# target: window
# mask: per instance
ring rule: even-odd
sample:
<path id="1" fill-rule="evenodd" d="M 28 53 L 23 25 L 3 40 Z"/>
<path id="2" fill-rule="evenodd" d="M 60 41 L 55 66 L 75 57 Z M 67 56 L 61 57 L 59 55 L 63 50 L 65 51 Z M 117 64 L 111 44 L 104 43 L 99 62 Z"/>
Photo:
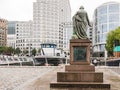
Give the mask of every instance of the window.
<path id="1" fill-rule="evenodd" d="M 103 23 L 107 23 L 107 15 L 103 15 L 99 17 L 99 24 Z"/>
<path id="2" fill-rule="evenodd" d="M 110 14 L 109 17 L 109 22 L 119 22 L 119 14 Z"/>
<path id="3" fill-rule="evenodd" d="M 107 24 L 103 24 L 99 26 L 99 30 L 100 29 L 99 31 L 102 33 L 107 32 Z"/>
<path id="4" fill-rule="evenodd" d="M 101 34 L 100 38 L 102 39 L 99 41 L 104 42 L 106 41 L 106 34 Z"/>
<path id="5" fill-rule="evenodd" d="M 109 26 L 109 30 L 113 30 L 117 28 L 119 25 L 119 23 L 110 23 Z"/>
<path id="6" fill-rule="evenodd" d="M 100 51 L 104 51 L 105 49 L 105 45 L 100 45 Z"/>
<path id="7" fill-rule="evenodd" d="M 99 15 L 104 14 L 108 13 L 107 12 L 107 6 L 105 6 L 107 5 L 103 6 L 98 9 L 98 13 Z"/>
<path id="8" fill-rule="evenodd" d="M 109 6 L 109 10 L 110 14 L 112 12 L 119 12 L 119 4 L 112 4 L 110 5 Z"/>

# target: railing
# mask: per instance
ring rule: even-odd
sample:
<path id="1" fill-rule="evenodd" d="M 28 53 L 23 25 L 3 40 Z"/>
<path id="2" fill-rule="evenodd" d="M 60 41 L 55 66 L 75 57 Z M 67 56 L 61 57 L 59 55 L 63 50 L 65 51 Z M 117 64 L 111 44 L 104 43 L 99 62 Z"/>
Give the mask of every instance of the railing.
<path id="1" fill-rule="evenodd" d="M 6 56 L 1 56 L 0 59 L 0 63 L 1 67 L 3 65 L 9 65 L 7 66 L 12 65 L 20 65 L 21 66 L 26 64 L 27 65 L 34 65 L 34 59 L 31 57 L 20 57 Z"/>

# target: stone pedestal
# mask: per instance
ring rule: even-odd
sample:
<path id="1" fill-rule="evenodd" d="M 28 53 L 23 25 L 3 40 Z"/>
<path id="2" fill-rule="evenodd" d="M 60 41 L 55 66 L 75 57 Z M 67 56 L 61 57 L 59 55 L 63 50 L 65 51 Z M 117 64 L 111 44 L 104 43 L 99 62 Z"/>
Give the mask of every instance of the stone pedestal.
<path id="1" fill-rule="evenodd" d="M 65 72 L 58 72 L 57 75 L 57 82 L 54 82 L 50 83 L 50 90 L 110 90 L 110 84 L 107 84 L 103 83 L 103 73 L 101 72 L 95 72 L 95 67 L 91 65 L 90 64 L 90 43 L 92 43 L 88 40 L 87 40 L 73 39 L 75 40 L 70 40 L 70 65 L 66 65 L 65 68 Z"/>

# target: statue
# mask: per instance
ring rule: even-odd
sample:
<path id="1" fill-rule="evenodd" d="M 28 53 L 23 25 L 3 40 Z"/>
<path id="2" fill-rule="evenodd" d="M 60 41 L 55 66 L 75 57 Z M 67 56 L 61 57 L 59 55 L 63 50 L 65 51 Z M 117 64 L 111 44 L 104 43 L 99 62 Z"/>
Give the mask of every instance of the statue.
<path id="1" fill-rule="evenodd" d="M 73 38 L 82 39 L 88 39 L 87 35 L 86 31 L 87 33 L 87 28 L 89 24 L 90 27 L 90 23 L 88 17 L 87 12 L 85 11 L 83 6 L 81 6 L 78 12 L 74 15 L 72 19 L 73 19 Z"/>

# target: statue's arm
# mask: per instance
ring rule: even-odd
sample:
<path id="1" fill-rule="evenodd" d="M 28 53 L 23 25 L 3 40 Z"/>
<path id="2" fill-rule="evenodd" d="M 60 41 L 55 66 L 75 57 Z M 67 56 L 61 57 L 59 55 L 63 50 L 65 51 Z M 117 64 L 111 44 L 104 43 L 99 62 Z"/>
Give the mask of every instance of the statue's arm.
<path id="1" fill-rule="evenodd" d="M 76 21 L 81 21 L 83 20 L 79 17 L 79 13 L 77 12 L 73 17 L 74 21 L 78 20 Z"/>
<path id="2" fill-rule="evenodd" d="M 77 15 L 75 19 L 79 21 L 84 21 Z"/>
<path id="3" fill-rule="evenodd" d="M 75 26 L 75 16 L 73 16 L 72 20 L 73 22 L 73 26 Z"/>
<path id="4" fill-rule="evenodd" d="M 89 21 L 87 13 L 86 14 L 86 18 L 89 26 L 91 26 L 90 21 Z"/>

